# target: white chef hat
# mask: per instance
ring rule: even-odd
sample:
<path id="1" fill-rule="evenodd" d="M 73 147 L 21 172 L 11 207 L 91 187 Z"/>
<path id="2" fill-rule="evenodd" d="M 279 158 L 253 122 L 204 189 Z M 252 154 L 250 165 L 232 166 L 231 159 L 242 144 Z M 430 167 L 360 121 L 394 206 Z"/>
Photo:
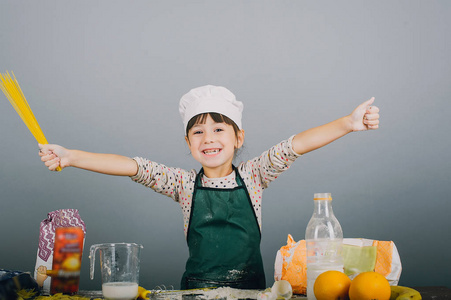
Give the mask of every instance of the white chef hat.
<path id="1" fill-rule="evenodd" d="M 242 118 L 243 104 L 241 101 L 237 101 L 235 95 L 227 89 L 220 86 L 206 85 L 191 90 L 180 98 L 179 111 L 186 131 L 187 126 L 190 119 L 198 114 L 211 112 L 215 113 L 219 113 L 231 119 L 237 125 L 239 129 L 242 129 L 242 124 L 241 120 Z"/>

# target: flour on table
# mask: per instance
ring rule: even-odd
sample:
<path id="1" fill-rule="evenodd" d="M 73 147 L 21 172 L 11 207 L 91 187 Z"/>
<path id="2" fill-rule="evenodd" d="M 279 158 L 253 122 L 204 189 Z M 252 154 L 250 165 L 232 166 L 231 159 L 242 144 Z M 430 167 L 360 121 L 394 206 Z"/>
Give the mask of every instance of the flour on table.
<path id="1" fill-rule="evenodd" d="M 201 290 L 203 289 L 195 290 L 178 291 L 170 292 L 170 291 L 152 294 L 151 299 L 171 300 L 194 299 L 225 299 L 229 300 L 246 299 L 257 299 L 257 295 L 262 291 L 256 290 L 246 290 L 236 289 L 228 287 L 222 287 L 209 290 Z"/>

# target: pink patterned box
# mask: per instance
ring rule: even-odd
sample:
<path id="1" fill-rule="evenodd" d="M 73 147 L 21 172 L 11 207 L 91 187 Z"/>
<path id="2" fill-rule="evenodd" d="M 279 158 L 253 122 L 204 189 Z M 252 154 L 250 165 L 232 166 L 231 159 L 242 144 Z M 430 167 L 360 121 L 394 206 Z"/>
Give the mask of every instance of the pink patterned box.
<path id="1" fill-rule="evenodd" d="M 53 252 L 55 237 L 55 229 L 61 227 L 81 227 L 86 237 L 86 229 L 85 224 L 81 218 L 77 209 L 62 209 L 47 213 L 47 218 L 40 223 L 40 231 L 39 240 L 36 263 L 34 276 L 39 282 L 37 269 L 40 267 L 44 267 L 48 270 L 52 270 Z M 50 284 L 51 278 L 49 277 L 43 282 L 43 292 L 49 293 L 50 289 Z"/>

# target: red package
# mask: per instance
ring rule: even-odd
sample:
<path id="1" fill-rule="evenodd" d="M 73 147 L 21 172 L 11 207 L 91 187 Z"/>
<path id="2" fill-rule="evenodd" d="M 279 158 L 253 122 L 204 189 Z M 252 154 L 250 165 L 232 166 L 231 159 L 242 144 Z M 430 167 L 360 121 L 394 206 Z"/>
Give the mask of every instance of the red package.
<path id="1" fill-rule="evenodd" d="M 55 238 L 52 269 L 48 275 L 52 276 L 50 291 L 51 294 L 61 293 L 66 294 L 74 294 L 78 292 L 82 254 L 83 250 L 84 232 L 80 227 L 60 227 L 55 229 Z"/>

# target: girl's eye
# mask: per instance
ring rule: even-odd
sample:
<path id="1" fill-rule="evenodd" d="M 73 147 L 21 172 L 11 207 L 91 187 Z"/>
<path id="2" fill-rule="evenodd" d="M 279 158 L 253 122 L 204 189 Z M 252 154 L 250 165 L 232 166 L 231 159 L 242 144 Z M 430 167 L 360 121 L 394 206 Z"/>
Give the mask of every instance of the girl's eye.
<path id="1" fill-rule="evenodd" d="M 214 130 L 216 131 L 214 132 L 219 132 L 224 130 L 222 128 L 218 128 Z"/>
<path id="2" fill-rule="evenodd" d="M 192 133 L 194 134 L 200 134 L 203 132 L 199 130 L 194 132 Z"/>

